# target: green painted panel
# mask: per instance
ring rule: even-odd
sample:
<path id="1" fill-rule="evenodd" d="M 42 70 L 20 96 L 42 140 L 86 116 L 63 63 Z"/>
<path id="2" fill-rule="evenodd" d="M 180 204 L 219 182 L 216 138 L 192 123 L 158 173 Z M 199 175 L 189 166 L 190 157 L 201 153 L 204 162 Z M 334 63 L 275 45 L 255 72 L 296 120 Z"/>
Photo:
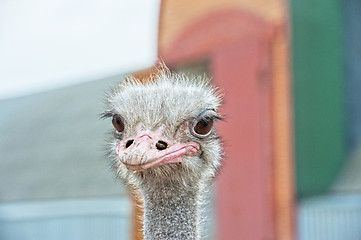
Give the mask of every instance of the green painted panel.
<path id="1" fill-rule="evenodd" d="M 345 109 L 343 101 L 342 44 L 342 11 L 340 2 L 332 0 L 291 0 L 292 28 L 292 44 L 294 88 L 295 120 L 296 165 L 297 187 L 299 197 L 321 193 L 331 185 L 337 176 L 345 159 L 345 138 L 344 115 Z"/>

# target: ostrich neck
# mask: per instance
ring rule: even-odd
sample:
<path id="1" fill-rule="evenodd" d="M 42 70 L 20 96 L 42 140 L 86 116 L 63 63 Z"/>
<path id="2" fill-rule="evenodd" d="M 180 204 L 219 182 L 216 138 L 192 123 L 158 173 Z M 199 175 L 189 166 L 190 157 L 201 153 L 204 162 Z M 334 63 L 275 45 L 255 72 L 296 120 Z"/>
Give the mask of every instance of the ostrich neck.
<path id="1" fill-rule="evenodd" d="M 156 239 L 160 240 L 165 239 L 173 239 L 194 240 L 199 239 L 199 215 L 200 189 L 196 186 L 192 186 L 191 188 L 187 188 L 178 183 L 159 183 L 155 186 L 148 186 L 142 189 L 145 207 L 144 212 L 144 234 L 145 240 L 152 240 Z"/>

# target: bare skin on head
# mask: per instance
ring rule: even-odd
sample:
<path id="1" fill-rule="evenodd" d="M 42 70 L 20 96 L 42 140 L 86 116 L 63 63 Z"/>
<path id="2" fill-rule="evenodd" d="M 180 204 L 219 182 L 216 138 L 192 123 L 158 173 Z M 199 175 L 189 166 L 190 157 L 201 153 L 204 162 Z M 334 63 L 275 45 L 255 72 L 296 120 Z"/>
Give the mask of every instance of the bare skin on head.
<path id="1" fill-rule="evenodd" d="M 204 194 L 212 182 L 220 166 L 221 148 L 219 138 L 214 129 L 214 122 L 220 118 L 218 111 L 220 104 L 220 96 L 207 79 L 198 77 L 190 77 L 173 73 L 164 68 L 145 83 L 140 83 L 137 79 L 130 77 L 126 78 L 108 97 L 108 107 L 103 116 L 111 118 L 114 129 L 110 146 L 110 154 L 118 177 L 131 189 L 139 189 L 144 201 L 144 236 L 145 240 L 156 239 L 201 239 L 202 233 L 200 213 L 202 207 Z"/>

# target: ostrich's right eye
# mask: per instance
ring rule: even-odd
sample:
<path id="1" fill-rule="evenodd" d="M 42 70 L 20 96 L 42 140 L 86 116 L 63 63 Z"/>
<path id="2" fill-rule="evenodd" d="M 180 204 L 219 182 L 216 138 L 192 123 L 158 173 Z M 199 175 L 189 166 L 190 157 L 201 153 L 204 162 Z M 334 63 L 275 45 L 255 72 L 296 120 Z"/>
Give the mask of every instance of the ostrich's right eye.
<path id="1" fill-rule="evenodd" d="M 112 121 L 112 123 L 115 129 L 119 132 L 123 132 L 124 130 L 124 124 L 120 116 L 118 115 L 114 115 Z"/>
<path id="2" fill-rule="evenodd" d="M 194 123 L 192 130 L 193 135 L 194 135 L 201 138 L 205 137 L 209 135 L 212 129 L 213 125 L 213 119 L 200 119 Z"/>

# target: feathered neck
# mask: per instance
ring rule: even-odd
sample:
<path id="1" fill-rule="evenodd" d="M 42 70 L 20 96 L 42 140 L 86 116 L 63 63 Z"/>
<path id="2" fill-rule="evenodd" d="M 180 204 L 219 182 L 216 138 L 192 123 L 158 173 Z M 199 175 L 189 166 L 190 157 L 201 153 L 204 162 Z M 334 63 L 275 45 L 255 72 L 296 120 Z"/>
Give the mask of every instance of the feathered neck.
<path id="1" fill-rule="evenodd" d="M 156 186 L 149 187 L 145 185 L 141 189 L 144 200 L 144 236 L 145 240 L 154 240 L 152 239 L 165 240 L 179 239 L 186 240 L 195 240 L 200 239 L 200 234 L 201 230 L 200 223 L 200 214 L 202 193 L 200 184 L 193 185 L 192 188 L 185 187 L 183 183 L 172 181 L 167 182 L 158 182 Z"/>

